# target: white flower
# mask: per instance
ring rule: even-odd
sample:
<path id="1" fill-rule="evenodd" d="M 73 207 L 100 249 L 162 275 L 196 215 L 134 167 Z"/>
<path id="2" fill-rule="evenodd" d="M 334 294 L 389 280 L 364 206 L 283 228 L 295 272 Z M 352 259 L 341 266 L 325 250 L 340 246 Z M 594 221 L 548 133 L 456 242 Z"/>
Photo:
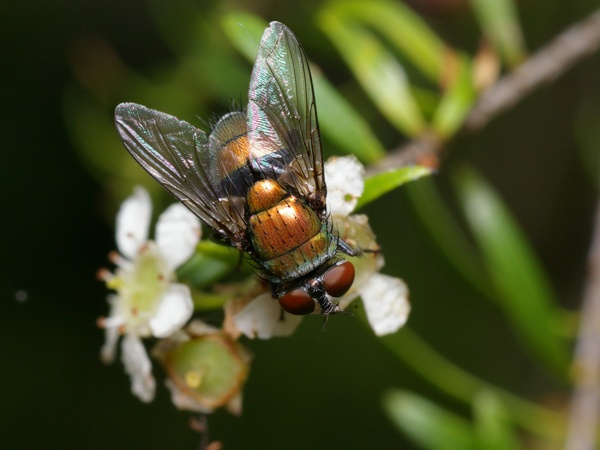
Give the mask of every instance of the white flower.
<path id="1" fill-rule="evenodd" d="M 101 351 L 102 359 L 106 362 L 114 361 L 119 335 L 126 335 L 122 341 L 122 361 L 132 381 L 132 392 L 143 401 L 149 402 L 154 398 L 155 382 L 151 372 L 151 364 L 141 339 L 152 336 L 159 338 L 168 336 L 183 327 L 193 313 L 193 304 L 189 287 L 175 282 L 175 269 L 192 255 L 199 239 L 201 230 L 199 220 L 181 204 L 173 204 L 160 215 L 156 227 L 156 241 L 148 240 L 152 207 L 149 195 L 145 189 L 136 186 L 133 195 L 124 201 L 117 216 L 116 233 L 117 246 L 120 254 L 113 254 L 112 258 L 118 267 L 113 275 L 106 270 L 101 274 L 108 287 L 116 290 L 116 294 L 109 296 L 108 300 L 111 308 L 109 317 L 101 322 L 105 329 L 106 339 Z"/>
<path id="2" fill-rule="evenodd" d="M 408 300 L 408 289 L 405 283 L 401 279 L 377 273 L 374 273 L 359 289 L 366 312 L 368 321 L 376 335 L 381 336 L 395 332 L 406 323 L 410 310 L 410 304 Z"/>
<path id="3" fill-rule="evenodd" d="M 269 339 L 273 337 L 285 337 L 293 334 L 302 320 L 302 316 L 293 315 L 283 312 L 278 302 L 273 299 L 270 293 L 263 293 L 249 302 L 238 312 L 233 317 L 234 324 L 238 331 L 250 338 Z"/>
<path id="4" fill-rule="evenodd" d="M 383 267 L 384 262 L 372 231 L 365 215 L 350 215 L 364 190 L 364 167 L 354 156 L 329 159 L 325 164 L 325 173 L 328 190 L 328 208 L 340 237 L 352 246 L 371 251 L 354 258 L 347 258 L 355 265 L 356 277 L 352 289 L 340 300 L 339 308 L 346 309 L 355 297 L 361 296 L 369 323 L 376 335 L 380 336 L 396 332 L 406 322 L 410 309 L 407 286 L 401 279 L 377 273 Z M 332 198 L 330 193 L 335 193 Z"/>
<path id="5" fill-rule="evenodd" d="M 396 332 L 406 321 L 410 308 L 408 297 L 408 289 L 402 280 L 377 273 L 385 264 L 366 215 L 350 215 L 364 191 L 364 167 L 354 156 L 330 158 L 325 164 L 324 169 L 327 188 L 327 210 L 333 220 L 334 228 L 342 239 L 353 247 L 368 251 L 357 257 L 351 257 L 341 254 L 343 258 L 352 262 L 356 271 L 355 280 L 351 289 L 340 300 L 338 305 L 343 311 L 359 295 L 362 299 L 369 323 L 374 331 L 379 336 Z M 287 336 L 293 333 L 303 317 L 283 313 L 278 303 L 272 299 L 270 294 L 264 293 L 249 302 L 242 301 L 230 309 L 234 325 L 233 334 L 241 333 L 250 338 L 268 339 L 272 337 Z"/>
<path id="6" fill-rule="evenodd" d="M 132 383 L 131 387 L 132 393 L 145 402 L 149 402 L 153 400 L 156 384 L 151 372 L 152 368 L 151 363 L 142 341 L 137 335 L 130 333 L 125 335 L 122 341 L 122 345 L 121 358 L 127 372 L 131 379 Z"/>
<path id="7" fill-rule="evenodd" d="M 355 209 L 356 205 L 364 190 L 364 178 L 365 170 L 363 165 L 353 156 L 348 156 L 344 157 L 332 157 L 325 163 L 324 170 L 327 188 L 327 209 L 329 214 L 334 217 L 346 217 Z"/>

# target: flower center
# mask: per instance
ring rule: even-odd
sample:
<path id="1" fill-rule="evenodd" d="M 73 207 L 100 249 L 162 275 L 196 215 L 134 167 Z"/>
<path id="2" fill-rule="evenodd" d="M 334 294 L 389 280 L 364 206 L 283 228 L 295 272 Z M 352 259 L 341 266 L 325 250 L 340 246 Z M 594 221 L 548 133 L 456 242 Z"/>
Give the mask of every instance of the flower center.
<path id="1" fill-rule="evenodd" d="M 146 325 L 148 320 L 154 316 L 156 308 L 166 288 L 169 281 L 161 259 L 158 256 L 153 246 L 149 246 L 142 250 L 130 269 L 120 274 L 123 280 L 119 293 L 122 299 L 123 314 L 127 319 L 127 323 L 134 327 Z"/>

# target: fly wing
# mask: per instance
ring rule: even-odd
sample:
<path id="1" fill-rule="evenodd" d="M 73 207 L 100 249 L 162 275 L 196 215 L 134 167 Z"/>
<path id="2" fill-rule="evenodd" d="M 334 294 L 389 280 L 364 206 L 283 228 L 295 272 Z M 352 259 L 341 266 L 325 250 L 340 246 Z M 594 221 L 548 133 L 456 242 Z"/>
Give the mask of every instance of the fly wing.
<path id="1" fill-rule="evenodd" d="M 307 58 L 303 49 L 291 30 L 279 22 L 271 22 L 270 27 L 265 30 L 260 43 L 250 82 L 248 116 L 249 141 L 254 165 L 258 164 L 260 170 L 275 172 L 274 177 L 283 185 L 289 186 L 308 199 L 314 209 L 324 214 L 326 205 L 326 188 L 324 180 L 321 144 L 312 81 Z M 281 165 L 285 165 L 285 170 L 281 170 Z M 278 167 L 268 167 L 274 164 Z"/>
<path id="2" fill-rule="evenodd" d="M 245 227 L 243 216 L 236 207 L 236 198 L 227 197 L 217 181 L 211 179 L 207 147 L 208 139 L 205 133 L 186 122 L 161 112 L 134 103 L 122 103 L 115 110 L 115 122 L 122 141 L 129 152 L 139 164 L 163 186 L 223 239 L 240 249 L 245 250 Z"/>

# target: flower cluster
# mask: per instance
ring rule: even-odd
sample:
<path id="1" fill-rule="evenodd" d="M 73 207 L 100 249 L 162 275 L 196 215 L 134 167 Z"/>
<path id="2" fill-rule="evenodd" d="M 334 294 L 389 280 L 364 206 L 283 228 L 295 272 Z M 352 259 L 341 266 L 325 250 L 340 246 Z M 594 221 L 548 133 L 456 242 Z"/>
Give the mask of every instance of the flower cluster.
<path id="1" fill-rule="evenodd" d="M 152 209 L 148 193 L 142 187 L 136 187 L 132 196 L 124 201 L 117 216 L 116 237 L 118 251 L 110 257 L 116 268 L 114 273 L 102 269 L 100 276 L 115 293 L 109 296 L 110 314 L 99 321 L 106 334 L 106 340 L 100 354 L 105 362 L 114 361 L 118 341 L 121 336 L 121 359 L 130 378 L 132 392 L 143 401 L 148 402 L 154 398 L 156 382 L 152 373 L 152 365 L 142 339 L 157 338 L 152 354 L 165 368 L 174 404 L 181 409 L 205 412 L 224 406 L 234 413 L 241 413 L 242 390 L 249 370 L 250 354 L 238 341 L 240 337 L 265 339 L 291 335 L 300 323 L 303 317 L 283 313 L 277 301 L 273 300 L 269 289 L 256 278 L 241 295 L 236 291 L 223 306 L 225 319 L 219 329 L 197 319 L 190 321 L 195 310 L 190 286 L 177 281 L 176 270 L 194 254 L 201 236 L 201 224 L 195 216 L 180 204 L 173 204 L 158 217 L 154 240 L 148 240 Z M 356 277 L 352 288 L 341 298 L 338 306 L 344 311 L 357 296 L 362 298 L 368 321 L 375 333 L 379 336 L 395 332 L 406 322 L 410 309 L 407 287 L 402 280 L 378 273 L 385 262 L 365 215 L 351 215 L 364 189 L 364 168 L 354 157 L 331 158 L 325 165 L 325 176 L 328 188 L 328 213 L 340 238 L 352 246 L 363 250 L 362 255 L 350 258 L 356 269 Z"/>
<path id="2" fill-rule="evenodd" d="M 124 201 L 117 216 L 116 239 L 119 252 L 111 254 L 111 260 L 117 267 L 114 274 L 104 270 L 100 271 L 100 277 L 117 293 L 109 296 L 110 316 L 101 320 L 101 325 L 105 328 L 106 340 L 101 352 L 102 359 L 106 362 L 114 361 L 119 336 L 123 335 L 121 347 L 121 357 L 127 373 L 131 376 L 133 393 L 146 403 L 154 399 L 155 381 L 151 371 L 151 363 L 141 339 L 149 337 L 164 338 L 181 329 L 193 315 L 193 305 L 190 290 L 186 285 L 175 282 L 175 269 L 188 259 L 193 253 L 201 234 L 200 221 L 181 204 L 174 204 L 161 214 L 157 221 L 154 241 L 148 239 L 152 208 L 149 194 L 142 188 L 137 186 L 132 196 Z"/>

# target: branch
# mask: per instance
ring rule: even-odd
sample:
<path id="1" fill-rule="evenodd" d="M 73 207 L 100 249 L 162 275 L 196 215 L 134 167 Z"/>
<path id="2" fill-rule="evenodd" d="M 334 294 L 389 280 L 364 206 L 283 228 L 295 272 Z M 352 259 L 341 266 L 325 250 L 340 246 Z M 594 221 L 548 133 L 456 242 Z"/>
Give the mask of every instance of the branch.
<path id="1" fill-rule="evenodd" d="M 465 128 L 470 131 L 479 130 L 493 118 L 512 106 L 539 86 L 552 82 L 580 60 L 593 53 L 600 47 L 600 9 L 585 19 L 569 28 L 524 62 L 511 73 L 501 79 L 490 89 L 483 94 L 479 101 L 471 111 L 465 122 Z"/>
<path id="2" fill-rule="evenodd" d="M 600 412 L 600 201 L 596 208 L 596 214 L 592 244 L 588 258 L 589 270 L 584 293 L 583 302 L 580 314 L 581 319 L 572 372 L 575 387 L 571 400 L 571 405 L 565 450 L 585 450 L 595 448 L 595 439 L 596 429 Z"/>
<path id="3" fill-rule="evenodd" d="M 586 18 L 567 29 L 510 73 L 501 78 L 496 84 L 483 93 L 467 117 L 463 126 L 463 131 L 472 132 L 481 129 L 494 118 L 515 104 L 535 89 L 554 80 L 583 58 L 597 51 L 600 46 L 600 9 Z M 413 164 L 430 156 L 437 156 L 443 148 L 442 141 L 431 136 L 424 136 L 390 152 L 385 159 L 374 165 L 368 172 L 373 173 L 405 165 Z"/>

